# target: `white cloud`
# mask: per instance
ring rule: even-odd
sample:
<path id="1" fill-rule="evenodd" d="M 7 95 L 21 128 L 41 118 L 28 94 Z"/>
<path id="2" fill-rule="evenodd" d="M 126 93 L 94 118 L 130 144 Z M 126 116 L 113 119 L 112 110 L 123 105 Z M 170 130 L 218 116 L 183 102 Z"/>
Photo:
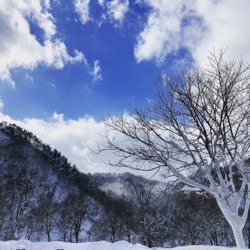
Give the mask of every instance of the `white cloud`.
<path id="1" fill-rule="evenodd" d="M 55 37 L 57 31 L 52 14 L 49 12 L 50 8 L 48 0 L 0 0 L 0 32 L 1 36 L 0 43 L 0 80 L 8 81 L 14 85 L 14 83 L 11 77 L 11 70 L 20 67 L 26 69 L 34 69 L 39 63 L 49 67 L 54 67 L 60 69 L 64 67 L 65 63 L 73 63 L 83 61 L 85 60 L 84 55 L 80 52 L 76 50 L 74 56 L 69 55 L 66 46 L 62 40 Z M 30 26 L 30 22 L 39 27 L 43 32 L 43 42 L 39 42 L 36 36 L 31 33 Z"/>
<path id="2" fill-rule="evenodd" d="M 97 121 L 92 117 L 87 116 L 74 120 L 70 119 L 68 120 L 64 118 L 63 114 L 54 113 L 52 117 L 47 120 L 32 118 L 28 118 L 21 120 L 16 120 L 0 112 L 0 121 L 5 121 L 16 124 L 32 132 L 45 143 L 49 144 L 53 148 L 58 149 L 61 153 L 67 157 L 72 164 L 76 164 L 80 171 L 85 172 L 114 172 L 118 170 L 108 166 L 104 162 L 109 160 L 113 157 L 111 153 L 105 153 L 101 155 L 96 155 L 91 151 L 97 149 L 97 142 L 101 143 L 105 142 L 103 137 L 105 130 L 103 123 Z"/>
<path id="3" fill-rule="evenodd" d="M 107 12 L 110 17 L 116 21 L 120 23 L 122 23 L 126 13 L 128 12 L 129 8 L 129 0 L 113 0 L 107 3 Z"/>
<path id="4" fill-rule="evenodd" d="M 104 6 L 105 0 L 98 0 L 98 2 L 100 6 Z"/>
<path id="5" fill-rule="evenodd" d="M 250 29 L 249 22 L 250 4 L 248 0 L 229 0 L 211 1 L 208 0 L 204 1 L 196 1 L 196 8 L 197 14 L 203 18 L 204 24 L 207 29 L 203 30 L 201 38 L 197 46 L 191 46 L 190 48 L 196 60 L 203 64 L 206 62 L 206 57 L 208 51 L 223 49 L 228 48 L 226 55 L 231 59 L 239 59 L 241 56 L 250 63 L 250 52 L 249 48 L 250 40 Z"/>
<path id="6" fill-rule="evenodd" d="M 140 0 L 139 4 L 145 4 L 151 8 L 148 18 L 143 30 L 138 36 L 134 52 L 137 61 L 150 60 L 163 61 L 169 55 L 184 47 L 190 51 L 196 61 L 203 65 L 207 59 L 208 53 L 214 49 L 217 50 L 228 48 L 228 54 L 230 58 L 238 58 L 241 56 L 250 62 L 250 53 L 249 49 L 250 39 L 250 30 L 249 21 L 250 5 L 248 0 L 181 0 L 172 1 L 160 0 Z"/>
<path id="7" fill-rule="evenodd" d="M 91 20 L 90 15 L 89 6 L 90 0 L 75 0 L 74 4 L 75 8 L 75 10 L 79 16 L 80 20 L 83 25 L 87 23 L 87 22 Z"/>
<path id="8" fill-rule="evenodd" d="M 101 81 L 102 79 L 101 70 L 100 61 L 98 60 L 94 60 L 94 64 L 92 73 L 90 74 L 93 76 L 93 80 L 96 81 Z"/>
<path id="9" fill-rule="evenodd" d="M 151 10 L 148 17 L 147 22 L 145 26 L 143 31 L 139 34 L 135 48 L 135 56 L 138 62 L 140 62 L 143 60 L 149 60 L 154 59 L 158 61 L 162 61 L 167 55 L 176 51 L 180 48 L 182 40 L 182 22 L 183 18 L 191 14 L 191 9 L 194 1 L 190 0 L 177 0 L 173 1 L 159 0 L 146 0 L 142 2 L 151 7 Z"/>
<path id="10" fill-rule="evenodd" d="M 139 174 L 149 178 L 160 178 L 159 174 L 155 175 L 155 172 L 139 171 L 133 170 L 126 168 L 117 168 L 107 165 L 108 162 L 116 162 L 118 158 L 110 151 L 105 151 L 97 155 L 92 152 L 97 150 L 97 144 L 102 145 L 106 144 L 106 140 L 105 136 L 107 131 L 102 121 L 98 121 L 90 116 L 85 116 L 74 120 L 72 119 L 65 119 L 63 114 L 54 113 L 49 119 L 26 118 L 21 120 L 13 119 L 11 117 L 0 112 L 0 122 L 4 121 L 15 124 L 33 133 L 45 143 L 58 150 L 65 156 L 68 158 L 69 162 L 76 165 L 80 171 L 93 173 L 100 172 L 117 172 L 115 173 L 131 172 L 135 174 Z M 128 143 L 121 133 L 110 131 L 108 133 L 110 138 L 116 138 L 116 140 L 122 143 Z M 124 116 L 127 121 L 133 121 L 133 117 L 125 113 Z"/>
<path id="11" fill-rule="evenodd" d="M 100 18 L 99 19 L 95 17 L 95 19 L 91 18 L 90 11 L 91 13 L 90 4 L 91 0 L 74 0 L 74 5 L 75 11 L 78 15 L 80 20 L 83 25 L 90 21 L 96 21 L 100 27 L 105 20 L 110 20 L 108 21 L 114 22 L 115 25 L 120 24 L 118 25 L 122 24 L 123 20 L 124 20 L 125 16 L 129 9 L 129 0 L 108 0 L 110 1 L 102 0 L 97 0 L 98 4 L 100 5 L 102 9 L 102 13 Z"/>
<path id="12" fill-rule="evenodd" d="M 3 110 L 4 106 L 4 103 L 1 97 L 0 98 L 0 111 Z"/>

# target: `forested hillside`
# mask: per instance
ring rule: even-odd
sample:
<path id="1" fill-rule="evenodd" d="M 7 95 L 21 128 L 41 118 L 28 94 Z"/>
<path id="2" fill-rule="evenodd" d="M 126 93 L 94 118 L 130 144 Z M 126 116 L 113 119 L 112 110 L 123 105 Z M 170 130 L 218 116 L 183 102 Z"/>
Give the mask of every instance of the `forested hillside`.
<path id="1" fill-rule="evenodd" d="M 182 190 L 180 185 L 170 186 L 155 180 L 148 180 L 140 176 L 136 176 L 129 173 L 123 174 L 89 174 L 81 173 L 58 151 L 43 143 L 33 134 L 13 124 L 9 124 L 2 122 L 0 126 L 0 225 L 0 240 L 26 239 L 34 241 L 57 240 L 73 242 L 105 240 L 112 242 L 124 240 L 134 243 L 138 242 L 149 247 L 156 246 L 174 246 L 194 244 L 233 245 L 232 232 L 217 207 L 213 198 L 204 195 Z M 249 234 L 249 222 L 245 230 L 245 235 Z"/>

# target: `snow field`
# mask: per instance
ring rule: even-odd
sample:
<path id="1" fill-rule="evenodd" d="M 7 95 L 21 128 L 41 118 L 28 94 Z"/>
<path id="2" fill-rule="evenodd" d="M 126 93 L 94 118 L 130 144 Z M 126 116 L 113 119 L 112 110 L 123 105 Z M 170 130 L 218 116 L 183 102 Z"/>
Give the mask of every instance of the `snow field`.
<path id="1" fill-rule="evenodd" d="M 33 243 L 29 241 L 25 240 L 21 240 L 17 241 L 0 242 L 0 250 L 38 250 L 95 250 L 145 250 L 149 248 L 139 244 L 134 245 L 129 243 L 125 241 L 121 241 L 113 243 L 103 241 L 95 242 L 74 243 L 56 242 L 39 242 Z M 181 247 L 172 248 L 172 250 L 240 250 L 237 248 L 218 247 L 212 246 L 187 246 Z M 166 250 L 171 248 L 151 248 L 157 250 Z"/>

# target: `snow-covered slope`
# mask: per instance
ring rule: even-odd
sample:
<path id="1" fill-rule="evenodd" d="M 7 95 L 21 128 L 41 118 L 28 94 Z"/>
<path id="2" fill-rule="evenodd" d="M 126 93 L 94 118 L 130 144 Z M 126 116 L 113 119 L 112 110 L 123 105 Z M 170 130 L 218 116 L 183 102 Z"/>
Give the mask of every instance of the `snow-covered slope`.
<path id="1" fill-rule="evenodd" d="M 148 248 L 139 244 L 134 245 L 129 243 L 125 241 L 120 241 L 115 243 L 111 243 L 103 241 L 95 242 L 73 243 L 57 242 L 35 243 L 25 240 L 19 240 L 21 241 L 16 241 L 0 242 L 0 250 L 15 250 L 19 249 L 24 250 L 62 250 L 144 250 L 148 249 Z M 216 247 L 214 246 L 188 246 L 184 247 L 171 248 L 173 250 L 230 250 L 240 250 L 236 248 Z M 168 248 L 152 248 L 158 250 L 165 250 Z"/>

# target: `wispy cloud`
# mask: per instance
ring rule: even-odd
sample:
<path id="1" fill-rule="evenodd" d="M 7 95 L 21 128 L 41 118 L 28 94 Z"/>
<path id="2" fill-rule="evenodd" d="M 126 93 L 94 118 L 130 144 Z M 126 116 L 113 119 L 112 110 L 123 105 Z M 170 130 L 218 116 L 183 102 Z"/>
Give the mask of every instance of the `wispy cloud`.
<path id="1" fill-rule="evenodd" d="M 0 111 L 2 111 L 4 107 L 4 102 L 0 96 Z"/>
<path id="2" fill-rule="evenodd" d="M 125 16 L 129 9 L 129 1 L 127 0 L 113 0 L 107 3 L 107 13 L 111 18 L 117 22 L 122 23 L 125 17 Z"/>
<path id="3" fill-rule="evenodd" d="M 31 82 L 34 82 L 34 78 L 28 73 L 25 73 L 25 79 Z"/>
<path id="4" fill-rule="evenodd" d="M 75 0 L 74 2 L 75 10 L 79 16 L 80 20 L 83 25 L 87 23 L 87 22 L 91 20 L 90 16 L 90 12 L 89 8 L 90 10 L 89 3 L 90 5 L 90 0 Z"/>
<path id="5" fill-rule="evenodd" d="M 100 61 L 98 60 L 94 60 L 93 71 L 91 73 L 92 77 L 93 75 L 93 80 L 95 81 L 99 81 L 103 80 L 102 77 L 101 70 Z"/>

